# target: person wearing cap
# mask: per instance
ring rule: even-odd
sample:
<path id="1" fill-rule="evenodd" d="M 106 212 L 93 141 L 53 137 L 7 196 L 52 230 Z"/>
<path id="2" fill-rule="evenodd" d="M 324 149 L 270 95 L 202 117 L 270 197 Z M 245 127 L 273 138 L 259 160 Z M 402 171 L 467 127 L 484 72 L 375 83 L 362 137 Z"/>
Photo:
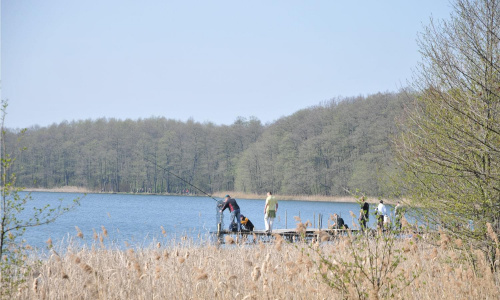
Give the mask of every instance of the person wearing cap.
<path id="1" fill-rule="evenodd" d="M 231 223 L 235 222 L 237 225 L 237 231 L 241 231 L 240 210 L 240 208 L 237 203 L 235 199 L 230 197 L 230 195 L 226 195 L 225 198 L 226 199 L 220 211 L 222 213 L 228 207 L 231 213 Z"/>
<path id="2" fill-rule="evenodd" d="M 278 203 L 276 198 L 272 194 L 272 192 L 268 192 L 267 195 L 264 211 L 265 217 L 264 216 L 265 222 L 266 233 L 267 232 L 272 232 L 272 228 L 273 222 L 276 216 L 276 214 L 278 207 Z"/>

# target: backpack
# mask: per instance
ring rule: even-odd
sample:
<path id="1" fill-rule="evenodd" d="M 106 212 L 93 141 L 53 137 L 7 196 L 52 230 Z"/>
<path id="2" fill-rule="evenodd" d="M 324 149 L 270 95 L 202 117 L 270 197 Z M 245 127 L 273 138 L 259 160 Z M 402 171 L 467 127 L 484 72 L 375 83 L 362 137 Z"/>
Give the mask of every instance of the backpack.
<path id="1" fill-rule="evenodd" d="M 234 222 L 232 222 L 229 227 L 229 231 L 236 232 L 238 231 L 237 224 Z"/>

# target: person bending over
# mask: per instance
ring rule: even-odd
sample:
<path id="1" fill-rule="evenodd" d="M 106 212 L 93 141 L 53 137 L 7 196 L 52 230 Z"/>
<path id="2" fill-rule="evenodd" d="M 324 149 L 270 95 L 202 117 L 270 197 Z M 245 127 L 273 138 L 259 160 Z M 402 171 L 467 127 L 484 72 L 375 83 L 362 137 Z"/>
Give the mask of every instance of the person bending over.
<path id="1" fill-rule="evenodd" d="M 226 195 L 225 199 L 226 199 L 220 211 L 222 213 L 228 207 L 231 213 L 231 223 L 235 222 L 237 225 L 237 231 L 241 231 L 240 214 L 240 208 L 237 203 L 235 199 L 230 197 L 230 195 Z"/>

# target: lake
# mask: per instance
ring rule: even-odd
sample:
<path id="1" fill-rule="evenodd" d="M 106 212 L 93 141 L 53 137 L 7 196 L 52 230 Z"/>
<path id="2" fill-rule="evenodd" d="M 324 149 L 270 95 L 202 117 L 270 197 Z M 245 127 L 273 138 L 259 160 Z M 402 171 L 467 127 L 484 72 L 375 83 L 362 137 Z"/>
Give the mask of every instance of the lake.
<path id="1" fill-rule="evenodd" d="M 46 242 L 50 237 L 55 245 L 65 247 L 70 240 L 81 245 L 90 245 L 93 241 L 94 231 L 101 235 L 103 226 L 107 229 L 108 237 L 104 240 L 107 245 L 113 244 L 121 247 L 127 244 L 137 247 L 146 247 L 157 241 L 168 243 L 179 241 L 183 237 L 187 237 L 197 242 L 209 239 L 209 233 L 215 231 L 217 227 L 216 212 L 216 201 L 210 197 L 125 194 L 87 194 L 81 201 L 81 205 L 61 216 L 53 223 L 28 229 L 23 237 L 30 245 L 40 249 L 46 248 Z M 343 217 L 346 223 L 351 227 L 352 221 L 349 211 L 359 214 L 359 203 L 341 203 L 302 201 L 279 201 L 279 207 L 273 228 L 295 228 L 296 222 L 293 216 L 300 216 L 303 222 L 308 220 L 317 226 L 318 214 L 323 214 L 323 228 L 327 227 L 330 214 L 336 213 Z M 246 199 L 236 199 L 241 209 L 241 213 L 248 217 L 257 229 L 264 229 L 263 211 L 265 200 L 261 199 L 250 200 Z M 82 194 L 66 193 L 32 192 L 32 199 L 25 211 L 30 211 L 33 206 L 40 207 L 46 204 L 57 205 L 59 199 L 68 204 L 77 197 L 82 197 Z M 224 213 L 224 221 L 226 229 L 230 222 L 230 214 L 228 208 Z M 77 238 L 76 225 L 83 234 L 83 239 Z M 374 216 L 370 220 L 370 224 L 374 227 Z"/>

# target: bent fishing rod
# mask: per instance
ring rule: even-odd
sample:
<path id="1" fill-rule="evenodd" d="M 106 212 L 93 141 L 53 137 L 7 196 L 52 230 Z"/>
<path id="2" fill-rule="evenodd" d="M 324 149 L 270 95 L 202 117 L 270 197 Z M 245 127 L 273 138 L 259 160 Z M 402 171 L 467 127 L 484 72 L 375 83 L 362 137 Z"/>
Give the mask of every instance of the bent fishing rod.
<path id="1" fill-rule="evenodd" d="M 165 168 L 150 160 L 146 158 L 144 158 L 144 160 L 152 164 L 153 164 L 169 174 L 175 177 L 185 183 L 191 186 L 204 194 L 209 197 L 218 202 L 219 201 L 210 194 L 209 194 L 193 184 L 189 182 L 183 178 L 171 172 Z"/>

